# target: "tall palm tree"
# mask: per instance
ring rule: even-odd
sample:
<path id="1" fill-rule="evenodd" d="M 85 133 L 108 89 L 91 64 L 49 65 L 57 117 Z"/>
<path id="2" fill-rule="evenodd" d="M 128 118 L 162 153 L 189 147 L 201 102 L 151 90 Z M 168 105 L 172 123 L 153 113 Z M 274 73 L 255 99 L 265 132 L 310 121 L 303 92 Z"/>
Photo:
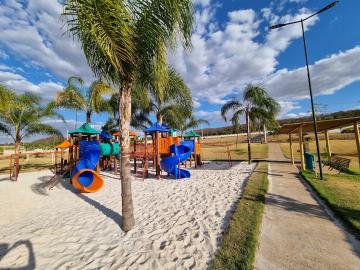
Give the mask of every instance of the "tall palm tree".
<path id="1" fill-rule="evenodd" d="M 243 114 L 245 117 L 247 134 L 248 154 L 248 159 L 249 165 L 251 162 L 251 132 L 250 128 L 251 124 L 251 120 L 255 122 L 255 119 L 273 119 L 278 111 L 279 105 L 273 98 L 271 98 L 263 87 L 249 84 L 245 89 L 243 95 L 243 101 L 233 99 L 222 106 L 221 110 L 221 114 L 225 121 L 227 120 L 226 115 L 231 110 L 233 111 L 232 122 L 240 123 L 240 118 Z"/>
<path id="2" fill-rule="evenodd" d="M 41 97 L 32 93 L 28 92 L 19 95 L 3 86 L 0 86 L 0 96 L 6 95 L 7 98 L 5 106 L 0 106 L 0 132 L 7 134 L 14 141 L 15 147 L 15 154 L 19 154 L 21 143 L 24 138 L 39 134 L 43 134 L 56 135 L 62 137 L 62 133 L 50 125 L 43 123 L 43 121 L 49 118 L 56 118 L 64 120 L 62 116 L 55 111 L 55 105 L 53 101 L 44 106 L 41 105 Z"/>
<path id="3" fill-rule="evenodd" d="M 91 123 L 91 116 L 93 112 L 99 113 L 104 110 L 104 104 L 105 102 L 103 96 L 114 92 L 114 90 L 106 84 L 100 80 L 94 81 L 86 91 L 84 95 L 80 89 L 80 88 L 84 83 L 83 79 L 75 76 L 71 76 L 68 80 L 66 85 L 63 91 L 57 93 L 55 101 L 56 105 L 60 107 L 77 111 L 82 110 L 86 112 L 86 123 Z"/>
<path id="4" fill-rule="evenodd" d="M 176 48 L 177 41 L 181 40 L 184 47 L 191 48 L 191 35 L 193 28 L 193 20 L 194 8 L 191 0 L 134 0 L 130 1 L 124 0 L 111 1 L 105 0 L 67 0 L 63 13 L 69 31 L 80 41 L 87 60 L 95 75 L 101 78 L 106 79 L 119 87 L 120 102 L 119 111 L 121 117 L 119 127 L 121 134 L 121 172 L 122 202 L 122 227 L 123 231 L 129 231 L 135 224 L 132 199 L 130 175 L 130 161 L 129 156 L 130 148 L 129 131 L 131 116 L 131 94 L 135 81 L 145 84 L 150 83 L 154 77 L 160 86 L 166 81 L 167 69 L 167 47 Z"/>

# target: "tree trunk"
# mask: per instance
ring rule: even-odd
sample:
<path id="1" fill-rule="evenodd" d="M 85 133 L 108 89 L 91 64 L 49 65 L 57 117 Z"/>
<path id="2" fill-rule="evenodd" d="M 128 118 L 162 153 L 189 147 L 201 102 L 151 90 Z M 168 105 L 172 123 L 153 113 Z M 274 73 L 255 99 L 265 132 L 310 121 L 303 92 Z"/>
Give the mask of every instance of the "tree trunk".
<path id="1" fill-rule="evenodd" d="M 132 229 L 135 224 L 135 221 L 133 211 L 132 190 L 131 187 L 131 179 L 130 172 L 131 174 L 130 161 L 130 143 L 129 132 L 131 116 L 131 91 L 132 83 L 125 82 L 120 89 L 120 97 L 119 110 L 120 118 L 119 129 L 121 133 L 120 139 L 121 149 L 121 174 L 120 172 L 122 199 L 122 229 L 126 232 Z"/>
<path id="2" fill-rule="evenodd" d="M 86 111 L 86 123 L 89 123 L 87 124 L 91 123 L 91 112 L 90 111 Z"/>
<path id="3" fill-rule="evenodd" d="M 161 126 L 163 122 L 163 116 L 161 115 L 157 115 L 157 121 Z"/>
<path id="4" fill-rule="evenodd" d="M 250 121 L 249 114 L 250 113 L 246 112 L 246 119 L 247 135 L 248 151 L 248 163 L 251 164 L 251 138 L 250 125 Z"/>
<path id="5" fill-rule="evenodd" d="M 239 134 L 237 130 L 236 144 L 236 149 L 238 149 L 238 144 Z"/>
<path id="6" fill-rule="evenodd" d="M 267 144 L 267 132 L 265 124 L 263 124 L 263 131 L 264 143 Z"/>
<path id="7" fill-rule="evenodd" d="M 16 180 L 17 180 L 19 171 L 19 164 L 20 156 L 19 158 L 21 143 L 21 141 L 17 133 L 16 137 L 15 146 L 14 152 L 15 150 L 15 169 L 13 175 L 13 177 L 14 175 Z"/>

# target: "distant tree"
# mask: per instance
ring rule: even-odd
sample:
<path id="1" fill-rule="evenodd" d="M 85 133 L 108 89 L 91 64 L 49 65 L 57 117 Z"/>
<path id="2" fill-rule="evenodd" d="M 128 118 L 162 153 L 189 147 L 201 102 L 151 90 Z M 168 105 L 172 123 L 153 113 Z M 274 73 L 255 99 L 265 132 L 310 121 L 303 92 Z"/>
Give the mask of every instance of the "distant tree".
<path id="1" fill-rule="evenodd" d="M 181 123 L 177 124 L 179 125 L 174 127 L 178 128 L 181 132 L 181 135 L 188 130 L 196 128 L 201 125 L 206 124 L 206 125 L 210 125 L 210 124 L 207 120 L 203 119 L 197 119 L 193 116 L 192 116 L 181 119 Z"/>
<path id="2" fill-rule="evenodd" d="M 50 125 L 44 123 L 44 120 L 51 118 L 55 118 L 64 120 L 62 115 L 58 114 L 55 109 L 56 107 L 53 101 L 44 106 L 41 103 L 41 97 L 33 93 L 29 92 L 22 94 L 17 94 L 13 91 L 1 85 L 0 90 L 0 96 L 7 95 L 6 103 L 1 106 L 0 111 L 0 132 L 7 134 L 14 141 L 15 147 L 15 154 L 19 154 L 21 143 L 25 137 L 26 138 L 40 134 L 45 134 L 63 136 L 61 132 Z"/>
<path id="3" fill-rule="evenodd" d="M 163 121 L 169 124 L 177 120 L 182 122 L 181 118 L 188 119 L 192 116 L 193 104 L 191 93 L 189 89 L 184 81 L 178 73 L 174 69 L 170 68 L 167 71 L 166 79 L 163 85 L 159 85 L 156 81 L 149 87 L 150 99 L 150 108 L 155 114 L 157 120 L 161 125 Z"/>
<path id="4" fill-rule="evenodd" d="M 240 123 L 240 118 L 243 114 L 245 117 L 247 134 L 248 154 L 248 159 L 249 165 L 251 162 L 251 121 L 259 120 L 264 122 L 266 118 L 266 120 L 274 119 L 279 107 L 278 103 L 272 98 L 268 95 L 264 88 L 257 86 L 249 84 L 244 91 L 242 100 L 233 99 L 222 106 L 221 110 L 221 114 L 225 121 L 227 120 L 226 116 L 229 111 L 233 111 L 232 122 Z"/>
<path id="5" fill-rule="evenodd" d="M 80 88 L 83 86 L 84 82 L 80 77 L 73 76 L 68 79 L 66 86 L 63 91 L 57 93 L 55 100 L 55 104 L 59 107 L 78 111 L 80 110 L 86 112 L 86 123 L 91 123 L 91 116 L 93 112 L 98 113 L 105 110 L 104 105 L 105 104 L 104 95 L 114 93 L 114 90 L 108 85 L 100 80 L 94 81 L 87 90 L 83 94 Z"/>

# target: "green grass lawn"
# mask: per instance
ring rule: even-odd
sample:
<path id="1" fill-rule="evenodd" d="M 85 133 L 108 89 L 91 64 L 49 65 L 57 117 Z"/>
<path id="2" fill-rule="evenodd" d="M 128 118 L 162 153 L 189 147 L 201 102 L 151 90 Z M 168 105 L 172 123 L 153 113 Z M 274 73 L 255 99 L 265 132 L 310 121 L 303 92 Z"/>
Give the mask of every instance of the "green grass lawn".
<path id="1" fill-rule="evenodd" d="M 25 158 L 20 159 L 20 173 L 24 172 L 28 172 L 41 170 L 53 167 L 54 163 L 51 157 L 47 156 L 43 157 L 34 157 L 32 156 L 27 162 Z M 9 174 L 10 170 L 10 159 L 6 158 L 8 159 L 1 159 L 0 162 L 0 174 Z M 60 157 L 58 154 L 58 162 L 60 161 Z"/>
<path id="2" fill-rule="evenodd" d="M 268 187 L 268 181 L 267 176 L 268 166 L 266 162 L 260 162 L 254 173 L 251 175 L 245 188 L 242 197 L 239 201 L 231 218 L 229 226 L 223 236 L 219 252 L 217 253 L 213 262 L 213 269 L 219 270 L 244 269 L 252 269 L 256 248 L 265 202 L 265 197 Z"/>
<path id="3" fill-rule="evenodd" d="M 228 160 L 227 149 L 225 146 L 215 146 L 209 145 L 205 143 L 201 145 L 201 154 L 203 160 Z M 247 148 L 247 144 L 242 143 L 237 145 L 232 142 L 229 148 L 231 155 L 231 160 L 248 160 Z M 262 160 L 267 159 L 268 148 L 267 144 L 253 143 L 251 144 L 252 156 L 252 160 Z"/>
<path id="4" fill-rule="evenodd" d="M 325 180 L 316 179 L 314 173 L 306 171 L 301 173 L 302 175 L 318 194 L 328 205 L 334 212 L 354 234 L 360 240 L 360 174 L 353 175 L 345 174 L 339 174 L 335 175 L 325 174 Z"/>

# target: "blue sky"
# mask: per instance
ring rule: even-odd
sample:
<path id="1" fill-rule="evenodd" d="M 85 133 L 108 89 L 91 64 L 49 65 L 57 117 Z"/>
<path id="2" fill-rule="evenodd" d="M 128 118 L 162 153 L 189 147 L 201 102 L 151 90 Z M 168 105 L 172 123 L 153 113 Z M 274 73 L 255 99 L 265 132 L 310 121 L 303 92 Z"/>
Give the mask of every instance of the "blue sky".
<path id="1" fill-rule="evenodd" d="M 269 31 L 268 27 L 273 24 L 302 18 L 330 3 L 332 1 L 288 0 L 229 0 L 225 1 L 207 0 L 194 0 L 196 7 L 196 25 L 193 36 L 193 50 L 189 53 L 179 48 L 174 52 L 169 52 L 169 61 L 183 76 L 194 96 L 195 116 L 208 119 L 214 127 L 225 125 L 219 114 L 220 106 L 232 97 L 240 96 L 247 83 L 262 83 L 270 94 L 279 101 L 282 107 L 280 118 L 301 116 L 309 114 L 309 101 L 300 25 L 295 25 L 274 31 Z M 45 100 L 51 100 L 57 91 L 61 90 L 69 76 L 75 75 L 80 76 L 89 83 L 94 79 L 79 45 L 63 33 L 59 16 L 62 6 L 55 0 L 32 0 L 28 1 L 0 0 L 0 82 L 20 92 L 33 91 L 42 95 Z M 319 110 L 325 112 L 360 108 L 360 32 L 357 28 L 360 24 L 360 18 L 357 13 L 360 9 L 360 1 L 352 0 L 343 0 L 334 8 L 308 21 L 305 25 L 314 90 Z M 65 125 L 52 120 L 47 121 L 64 130 L 74 128 L 75 112 L 62 111 L 69 122 Z M 92 117 L 97 127 L 106 119 L 106 113 Z M 79 114 L 79 121 L 84 120 L 85 114 Z"/>

